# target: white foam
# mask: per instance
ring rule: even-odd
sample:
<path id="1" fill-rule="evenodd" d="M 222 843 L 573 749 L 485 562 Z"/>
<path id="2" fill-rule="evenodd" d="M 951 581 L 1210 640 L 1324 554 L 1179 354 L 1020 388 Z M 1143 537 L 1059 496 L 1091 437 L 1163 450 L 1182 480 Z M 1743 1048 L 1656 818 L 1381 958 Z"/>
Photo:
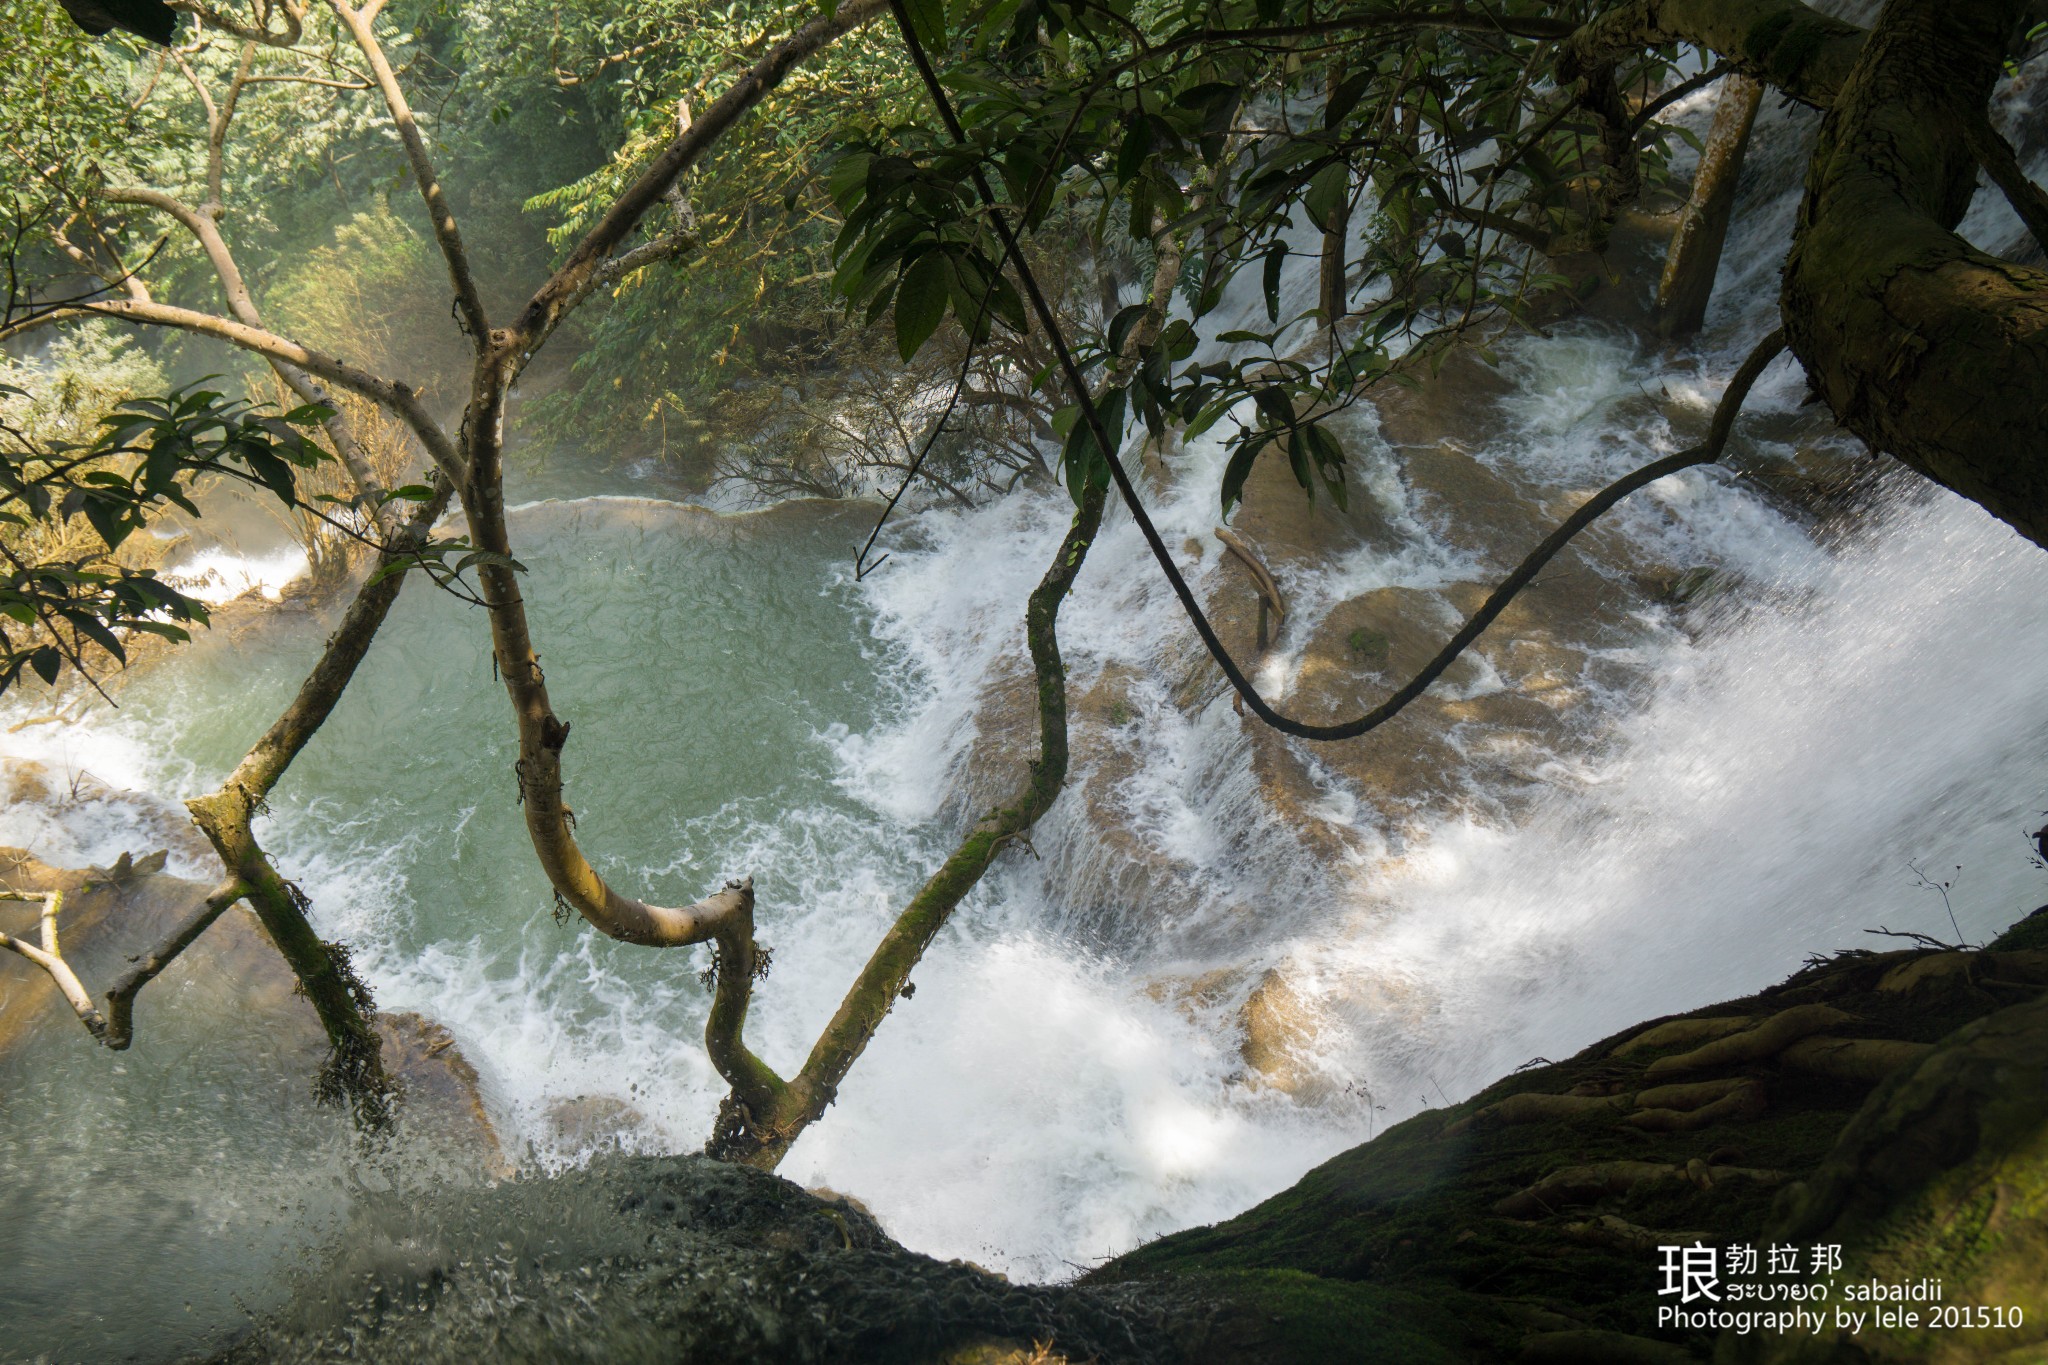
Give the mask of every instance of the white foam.
<path id="1" fill-rule="evenodd" d="M 253 591 L 272 602 L 281 600 L 285 587 L 311 570 L 305 550 L 295 545 L 284 545 L 264 554 L 248 555 L 220 546 L 205 548 L 166 567 L 161 575 L 168 584 L 205 603 L 218 604 L 239 598 Z"/>

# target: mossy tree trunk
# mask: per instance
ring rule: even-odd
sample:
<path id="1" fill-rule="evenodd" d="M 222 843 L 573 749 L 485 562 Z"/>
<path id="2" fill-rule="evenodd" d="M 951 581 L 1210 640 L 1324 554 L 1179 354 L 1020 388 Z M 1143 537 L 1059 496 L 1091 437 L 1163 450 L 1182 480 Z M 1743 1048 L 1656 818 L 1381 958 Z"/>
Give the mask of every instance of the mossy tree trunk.
<path id="1" fill-rule="evenodd" d="M 1560 73 L 1598 91 L 1619 60 L 1650 46 L 1689 41 L 1713 50 L 1734 68 L 1827 112 L 1810 168 L 1780 297 L 1786 334 L 1815 391 L 1846 428 L 1930 478 L 1978 503 L 2037 544 L 2048 545 L 2048 295 L 2048 274 L 1987 255 L 1954 234 L 1976 188 L 1980 151 L 1998 142 L 1987 126 L 1986 103 L 2027 11 L 2025 0 L 1890 0 L 1869 32 L 1789 0 L 1633 0 L 1586 26 L 1565 45 Z M 2024 183 L 2004 186 L 2027 213 L 2040 193 Z"/>

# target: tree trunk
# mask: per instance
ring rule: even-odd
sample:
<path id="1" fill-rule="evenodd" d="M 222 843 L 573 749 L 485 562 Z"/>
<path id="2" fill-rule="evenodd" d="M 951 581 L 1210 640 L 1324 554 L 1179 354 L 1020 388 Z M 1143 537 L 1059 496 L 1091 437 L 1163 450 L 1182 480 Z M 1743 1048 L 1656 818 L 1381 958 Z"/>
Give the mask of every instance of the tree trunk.
<path id="1" fill-rule="evenodd" d="M 1812 160 L 1780 299 L 1787 337 L 1817 394 L 1845 427 L 2048 548 L 2048 296 L 2048 274 L 1979 252 L 1953 233 L 1974 194 L 1986 104 L 2027 8 L 2026 0 L 1985 0 L 1960 6 L 1940 0 L 1890 0 L 1869 33 L 1788 0 L 1633 0 L 1588 25 L 1564 45 L 1560 74 L 1577 80 L 1642 48 L 1683 40 L 1709 47 L 1737 68 L 1828 112 Z"/>
<path id="2" fill-rule="evenodd" d="M 1737 183 L 1751 129 L 1762 100 L 1763 83 L 1737 73 L 1726 78 L 1711 128 L 1703 150 L 1690 199 L 1673 234 L 1659 288 L 1655 319 L 1658 333 L 1667 338 L 1687 337 L 1702 327 L 1732 216 Z"/>
<path id="3" fill-rule="evenodd" d="M 1990 257 L 1951 232 L 1968 207 L 1978 177 L 1968 131 L 1980 121 L 2024 5 L 2021 0 L 1952 5 L 1940 0 L 1891 0 L 1821 130 L 1786 272 L 1782 303 L 1788 336 L 1816 390 L 1843 424 L 1870 443 L 1989 510 L 2039 545 L 2048 542 L 2048 274 Z"/>
<path id="4" fill-rule="evenodd" d="M 1350 191 L 1347 183 L 1346 192 L 1332 213 L 1332 219 L 1322 237 L 1318 299 L 1318 306 L 1323 314 L 1323 326 L 1333 329 L 1346 313 L 1348 297 L 1346 282 L 1347 258 L 1350 233 Z M 1332 64 L 1328 74 L 1327 89 L 1333 97 L 1347 72 L 1341 60 Z"/>

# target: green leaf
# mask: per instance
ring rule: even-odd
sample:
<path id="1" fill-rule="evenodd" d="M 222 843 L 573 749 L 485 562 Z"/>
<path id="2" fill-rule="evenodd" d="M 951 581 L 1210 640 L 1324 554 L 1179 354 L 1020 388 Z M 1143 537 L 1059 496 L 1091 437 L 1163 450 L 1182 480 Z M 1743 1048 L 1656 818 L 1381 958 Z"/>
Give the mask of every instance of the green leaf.
<path id="1" fill-rule="evenodd" d="M 949 295 L 947 258 L 941 252 L 926 252 L 905 269 L 895 298 L 895 326 L 900 356 L 908 362 L 936 329 L 944 317 Z"/>
<path id="2" fill-rule="evenodd" d="M 1123 185 L 1135 180 L 1143 170 L 1146 159 L 1151 155 L 1154 144 L 1154 131 L 1151 119 L 1139 118 L 1128 127 L 1118 152 L 1116 163 L 1116 184 Z"/>
<path id="3" fill-rule="evenodd" d="M 1337 84 L 1330 93 L 1323 112 L 1323 126 L 1325 130 L 1335 130 L 1353 110 L 1368 87 L 1375 73 L 1369 69 L 1354 74 Z"/>
<path id="4" fill-rule="evenodd" d="M 85 635 L 122 662 L 126 662 L 125 650 L 118 638 L 102 623 L 83 611 L 65 613 L 67 619 Z"/>
<path id="5" fill-rule="evenodd" d="M 904 9 L 909 18 L 911 31 L 919 44 L 929 53 L 942 51 L 947 45 L 944 0 L 905 0 Z"/>
<path id="6" fill-rule="evenodd" d="M 1062 454 L 1062 462 L 1069 492 L 1078 504 L 1087 488 L 1106 479 L 1109 472 L 1108 458 L 1094 437 L 1093 427 L 1085 420 L 1076 420 L 1068 434 Z M 1095 405 L 1096 414 L 1112 449 L 1121 442 L 1127 405 L 1126 391 L 1120 387 L 1110 389 Z"/>
<path id="7" fill-rule="evenodd" d="M 1265 255 L 1263 275 L 1263 289 L 1269 320 L 1277 324 L 1279 312 L 1279 289 L 1282 270 L 1290 248 L 1281 240 L 1268 249 Z"/>
<path id="8" fill-rule="evenodd" d="M 117 549 L 134 528 L 129 519 L 129 507 L 95 496 L 81 499 L 83 512 L 89 523 L 111 549 Z"/>
<path id="9" fill-rule="evenodd" d="M 873 158 L 866 153 L 855 153 L 842 158 L 833 166 L 828 178 L 828 195 L 844 215 L 867 194 L 869 165 Z"/>
<path id="10" fill-rule="evenodd" d="M 1240 500 L 1243 486 L 1252 470 L 1263 447 L 1263 439 L 1241 439 L 1233 451 L 1224 471 L 1221 488 L 1222 515 L 1227 518 Z"/>
<path id="11" fill-rule="evenodd" d="M 288 505 L 295 502 L 296 494 L 295 475 L 290 465 L 267 450 L 248 448 L 244 452 L 244 461 L 254 475 L 270 489 L 280 500 Z"/>
<path id="12" fill-rule="evenodd" d="M 1317 228 L 1327 233 L 1338 230 L 1350 193 L 1350 168 L 1348 162 L 1340 160 L 1326 165 L 1312 177 L 1303 201 L 1307 213 Z"/>
<path id="13" fill-rule="evenodd" d="M 1142 319 L 1147 311 L 1147 305 L 1141 303 L 1130 305 L 1120 310 L 1112 320 L 1107 331 L 1107 349 L 1112 356 L 1120 356 L 1131 332 Z"/>
<path id="14" fill-rule="evenodd" d="M 46 684 L 54 685 L 61 665 L 61 656 L 55 647 L 46 645 L 35 650 L 30 656 L 29 661 L 30 665 Z"/>

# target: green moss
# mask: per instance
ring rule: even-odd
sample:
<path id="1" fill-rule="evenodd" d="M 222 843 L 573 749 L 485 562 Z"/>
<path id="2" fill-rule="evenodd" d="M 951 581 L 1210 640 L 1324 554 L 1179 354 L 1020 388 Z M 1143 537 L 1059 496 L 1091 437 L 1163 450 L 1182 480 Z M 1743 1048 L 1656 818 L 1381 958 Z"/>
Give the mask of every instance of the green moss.
<path id="1" fill-rule="evenodd" d="M 1459 1365 L 1474 1358 L 1474 1348 L 1487 1344 L 1485 1328 L 1491 1323 L 1498 1334 L 1498 1314 L 1487 1306 L 1466 1303 L 1461 1296 L 1420 1295 L 1396 1289 L 1331 1280 L 1293 1270 L 1218 1272 L 1192 1277 L 1183 1283 L 1183 1292 L 1212 1301 L 1217 1313 L 1197 1354 L 1211 1361 L 1257 1361 L 1280 1365 L 1354 1361 L 1399 1361 L 1406 1365 Z"/>
<path id="2" fill-rule="evenodd" d="M 2011 925 L 1988 946 L 1993 950 L 2010 951 L 2048 949 L 2048 906 L 2044 906 Z"/>
<path id="3" fill-rule="evenodd" d="M 1361 628 L 1352 631 L 1347 638 L 1347 644 L 1352 653 L 1369 662 L 1382 663 L 1390 656 L 1391 638 L 1383 631 Z"/>
<path id="4" fill-rule="evenodd" d="M 1764 75 L 1773 85 L 1787 86 L 1796 84 L 1808 64 L 1827 39 L 1844 31 L 1841 22 L 1816 14 L 1788 10 L 1775 13 L 1760 21 L 1745 36 L 1742 50 L 1763 67 Z"/>

